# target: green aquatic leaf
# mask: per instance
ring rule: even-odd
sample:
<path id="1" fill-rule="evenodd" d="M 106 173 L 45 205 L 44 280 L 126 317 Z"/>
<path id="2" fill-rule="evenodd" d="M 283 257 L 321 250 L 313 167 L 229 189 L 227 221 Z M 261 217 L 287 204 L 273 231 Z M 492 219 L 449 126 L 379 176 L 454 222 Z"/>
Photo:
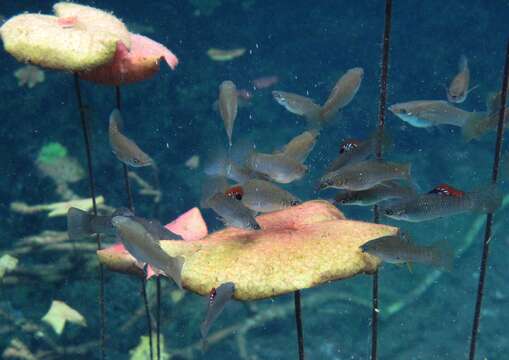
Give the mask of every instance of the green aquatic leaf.
<path id="1" fill-rule="evenodd" d="M 49 310 L 44 316 L 40 319 L 45 322 L 51 326 L 54 330 L 56 334 L 61 335 L 65 326 L 66 322 L 68 322 L 82 326 L 87 326 L 86 319 L 76 310 L 72 308 L 65 303 L 54 299 Z"/>
<path id="2" fill-rule="evenodd" d="M 38 162 L 45 164 L 50 164 L 59 159 L 67 156 L 68 152 L 64 146 L 57 142 L 50 142 L 43 146 L 39 152 L 37 159 Z"/>
<path id="3" fill-rule="evenodd" d="M 141 336 L 139 344 L 129 352 L 129 360 L 144 360 L 150 358 L 150 345 L 148 336 Z M 164 339 L 161 335 L 160 339 L 161 359 L 164 360 L 169 360 L 170 357 L 165 348 L 164 343 Z M 155 350 L 155 342 L 154 344 L 154 352 Z"/>
<path id="4" fill-rule="evenodd" d="M 18 263 L 18 259 L 7 254 L 0 257 L 0 279 L 2 279 L 6 273 L 15 269 Z"/>

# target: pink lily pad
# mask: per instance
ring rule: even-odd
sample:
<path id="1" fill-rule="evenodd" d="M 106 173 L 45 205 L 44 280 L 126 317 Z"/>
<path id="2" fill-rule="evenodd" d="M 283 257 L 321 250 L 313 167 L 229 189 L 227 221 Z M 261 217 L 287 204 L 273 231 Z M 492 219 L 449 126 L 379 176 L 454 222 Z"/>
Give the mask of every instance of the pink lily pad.
<path id="1" fill-rule="evenodd" d="M 129 50 L 122 41 L 117 42 L 117 47 L 115 55 L 111 62 L 89 71 L 80 72 L 80 77 L 93 82 L 106 85 L 119 85 L 137 82 L 150 78 L 159 71 L 159 64 L 163 58 L 173 71 L 178 63 L 177 57 L 167 48 L 161 44 L 144 36 L 136 34 L 130 34 L 131 46 Z"/>
<path id="2" fill-rule="evenodd" d="M 196 206 L 181 215 L 170 223 L 164 226 L 169 230 L 181 236 L 185 240 L 198 240 L 208 235 L 208 231 L 207 226 L 204 220 L 200 211 Z"/>

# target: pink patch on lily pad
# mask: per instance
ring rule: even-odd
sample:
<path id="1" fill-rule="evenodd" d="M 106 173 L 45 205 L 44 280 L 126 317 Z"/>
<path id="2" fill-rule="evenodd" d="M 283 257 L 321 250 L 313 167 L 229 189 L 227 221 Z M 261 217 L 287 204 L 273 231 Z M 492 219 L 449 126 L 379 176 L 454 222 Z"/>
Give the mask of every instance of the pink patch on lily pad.
<path id="1" fill-rule="evenodd" d="M 159 71 L 159 64 L 162 58 L 167 62 L 171 69 L 175 69 L 178 63 L 177 57 L 167 48 L 161 44 L 144 36 L 136 34 L 130 34 L 131 46 L 129 50 L 120 40 L 117 44 L 117 49 L 113 60 L 109 63 L 89 71 L 80 72 L 80 77 L 86 80 L 106 85 L 119 85 L 137 82 L 150 78 Z"/>
<path id="2" fill-rule="evenodd" d="M 181 215 L 170 223 L 164 226 L 169 230 L 181 236 L 185 240 L 198 240 L 208 235 L 208 231 L 207 226 L 204 220 L 200 211 L 196 206 Z"/>
<path id="3" fill-rule="evenodd" d="M 100 251 L 102 251 L 106 254 L 110 254 L 114 255 L 116 254 L 126 256 L 124 255 L 131 256 L 132 256 L 126 249 L 122 243 L 116 243 L 104 249 Z M 148 264 L 147 269 L 146 279 L 149 280 L 151 277 L 159 275 L 159 273 L 154 271 L 154 269 L 149 265 Z M 140 263 L 136 261 L 133 264 L 135 267 L 143 271 L 143 264 Z M 164 273 L 160 273 L 161 275 L 165 275 Z"/>

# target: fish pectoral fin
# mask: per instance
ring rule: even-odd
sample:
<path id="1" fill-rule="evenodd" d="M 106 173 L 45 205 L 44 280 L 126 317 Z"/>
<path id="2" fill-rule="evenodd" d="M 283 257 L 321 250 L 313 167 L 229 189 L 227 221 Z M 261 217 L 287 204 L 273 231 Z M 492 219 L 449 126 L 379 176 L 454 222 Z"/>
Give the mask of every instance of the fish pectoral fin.
<path id="1" fill-rule="evenodd" d="M 410 262 L 406 262 L 407 268 L 410 273 L 413 273 L 412 268 L 412 263 Z"/>

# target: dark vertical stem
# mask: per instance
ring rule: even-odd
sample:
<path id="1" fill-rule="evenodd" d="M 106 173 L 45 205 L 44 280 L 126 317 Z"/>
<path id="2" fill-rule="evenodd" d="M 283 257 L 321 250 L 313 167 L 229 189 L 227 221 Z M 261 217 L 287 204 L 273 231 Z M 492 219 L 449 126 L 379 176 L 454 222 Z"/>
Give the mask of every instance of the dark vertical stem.
<path id="1" fill-rule="evenodd" d="M 95 179 L 93 171 L 91 151 L 90 140 L 90 131 L 83 103 L 79 78 L 75 72 L 74 77 L 75 91 L 77 99 L 81 123 L 83 134 L 86 153 L 88 174 L 90 195 L 92 199 L 93 209 L 93 214 L 97 216 L 97 208 L 95 190 Z M 104 272 L 103 265 L 99 262 L 99 296 L 100 318 L 100 337 L 101 359 L 105 359 L 105 313 L 104 290 Z M 96 235 L 97 250 L 102 248 L 100 235 Z"/>
<path id="2" fill-rule="evenodd" d="M 142 280 L 142 295 L 145 306 L 147 322 L 148 324 L 148 331 L 150 351 L 150 359 L 153 359 L 153 353 L 152 330 L 152 322 L 151 317 L 146 290 L 146 281 L 144 277 Z M 128 173 L 128 168 L 126 164 L 122 163 L 125 190 L 127 194 L 128 207 L 134 214 L 134 203 Z M 116 106 L 118 110 L 121 110 L 121 96 L 120 87 L 116 85 L 115 92 Z"/>
<path id="3" fill-rule="evenodd" d="M 382 159 L 382 142 L 384 130 L 387 105 L 387 96 L 388 74 L 390 46 L 390 39 L 392 20 L 392 0 L 386 0 L 385 5 L 385 13 L 384 28 L 382 48 L 381 71 L 380 78 L 378 116 L 378 124 L 376 148 L 376 159 Z M 378 357 L 377 353 L 378 337 L 378 324 L 379 302 L 379 276 L 378 270 L 373 274 L 372 289 L 372 309 L 371 332 L 371 360 L 376 360 Z M 373 221 L 378 224 L 380 219 L 378 206 L 374 206 L 374 216 Z"/>
<path id="4" fill-rule="evenodd" d="M 160 349 L 160 311 L 161 285 L 160 276 L 157 276 L 156 283 L 157 288 L 156 286 L 157 291 L 156 294 L 157 299 L 156 318 L 156 342 L 157 356 L 157 360 L 160 360 L 161 356 Z"/>
<path id="5" fill-rule="evenodd" d="M 149 334 L 149 341 L 150 359 L 153 359 L 153 348 L 152 329 L 152 325 L 149 307 L 147 295 L 146 290 L 146 281 L 144 276 L 142 279 L 141 286 L 142 294 L 144 302 L 146 314 L 147 314 L 147 324 L 149 331 L 148 336 Z"/>
<path id="6" fill-rule="evenodd" d="M 469 359 L 474 360 L 476 352 L 477 339 L 480 323 L 480 314 L 483 300 L 485 279 L 487 268 L 489 252 L 489 245 L 492 231 L 493 219 L 493 214 L 488 212 L 486 219 L 486 223 L 479 277 L 477 296 L 475 306 L 470 344 Z M 492 176 L 491 180 L 493 185 L 497 184 L 500 162 L 504 128 L 504 122 L 507 97 L 507 90 L 509 79 L 509 39 L 506 50 L 504 70 L 500 100 L 500 104 L 496 142 L 494 152 L 494 159 L 492 171 Z"/>
<path id="7" fill-rule="evenodd" d="M 301 302 L 301 295 L 300 290 L 294 291 L 295 321 L 296 319 L 297 334 L 298 346 L 299 360 L 304 360 L 305 356 L 304 355 L 304 346 L 303 327 L 302 323 Z"/>

